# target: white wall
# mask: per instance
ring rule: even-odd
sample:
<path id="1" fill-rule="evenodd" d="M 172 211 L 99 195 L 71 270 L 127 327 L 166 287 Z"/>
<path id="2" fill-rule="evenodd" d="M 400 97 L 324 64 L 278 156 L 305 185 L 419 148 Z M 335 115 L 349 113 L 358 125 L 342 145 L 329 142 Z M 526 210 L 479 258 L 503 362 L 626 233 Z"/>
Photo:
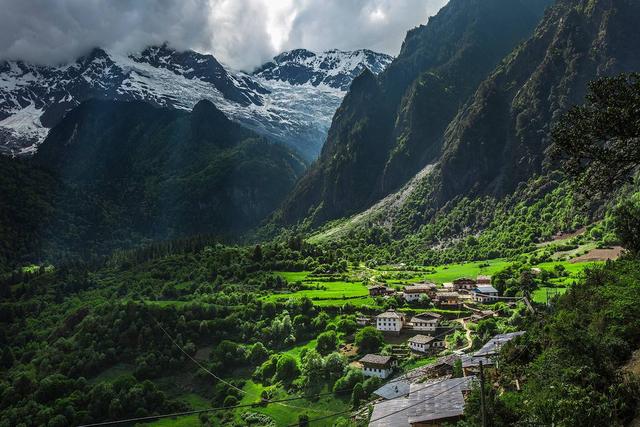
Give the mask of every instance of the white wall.
<path id="1" fill-rule="evenodd" d="M 401 331 L 403 325 L 401 319 L 381 318 L 376 318 L 376 326 L 378 330 L 385 331 L 390 331 L 397 332 Z"/>
<path id="2" fill-rule="evenodd" d="M 391 375 L 392 371 L 392 369 L 380 369 L 364 367 L 363 370 L 363 375 L 366 376 L 375 376 L 381 378 L 386 378 Z"/>

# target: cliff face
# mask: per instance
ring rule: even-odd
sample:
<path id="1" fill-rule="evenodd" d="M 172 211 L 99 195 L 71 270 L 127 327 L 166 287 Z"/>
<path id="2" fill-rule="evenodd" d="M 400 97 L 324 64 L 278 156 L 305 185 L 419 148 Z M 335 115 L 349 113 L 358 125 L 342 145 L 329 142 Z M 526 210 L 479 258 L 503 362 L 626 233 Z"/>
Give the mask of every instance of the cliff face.
<path id="1" fill-rule="evenodd" d="M 334 117 L 326 143 L 319 159 L 302 180 L 282 208 L 277 220 L 283 223 L 294 223 L 311 215 L 315 223 L 347 215 L 367 207 L 376 200 L 400 187 L 425 165 L 438 157 L 441 151 L 445 129 L 476 88 L 505 55 L 530 36 L 550 0 L 453 0 L 426 24 L 409 32 L 399 55 L 378 78 L 366 72 L 354 82 L 349 93 Z"/>
<path id="2" fill-rule="evenodd" d="M 471 100 L 450 125 L 446 134 L 440 168 L 443 180 L 440 191 L 443 200 L 465 193 L 489 193 L 500 196 L 512 191 L 520 183 L 541 170 L 550 141 L 550 130 L 556 118 L 570 106 L 582 102 L 589 82 L 601 76 L 640 70 L 640 36 L 634 27 L 640 18 L 640 4 L 630 0 L 563 0 L 551 9 L 529 40 L 513 52 L 481 85 Z"/>

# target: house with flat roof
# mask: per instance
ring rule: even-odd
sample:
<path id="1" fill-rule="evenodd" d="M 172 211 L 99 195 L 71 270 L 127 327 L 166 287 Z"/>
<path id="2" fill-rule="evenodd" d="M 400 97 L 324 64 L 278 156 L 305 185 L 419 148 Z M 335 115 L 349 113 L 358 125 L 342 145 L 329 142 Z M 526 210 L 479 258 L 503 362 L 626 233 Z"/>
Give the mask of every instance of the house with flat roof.
<path id="1" fill-rule="evenodd" d="M 385 356 L 373 354 L 368 354 L 359 360 L 359 361 L 363 368 L 363 376 L 375 376 L 384 379 L 392 374 L 395 363 L 392 356 Z"/>

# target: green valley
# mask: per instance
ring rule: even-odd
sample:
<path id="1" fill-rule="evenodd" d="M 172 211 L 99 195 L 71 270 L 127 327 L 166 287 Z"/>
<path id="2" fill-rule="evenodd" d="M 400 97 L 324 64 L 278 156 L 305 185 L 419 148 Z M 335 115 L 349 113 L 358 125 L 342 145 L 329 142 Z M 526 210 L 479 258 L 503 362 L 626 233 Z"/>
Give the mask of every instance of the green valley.
<path id="1" fill-rule="evenodd" d="M 10 50 L 0 43 L 0 427 L 69 426 L 392 427 L 635 426 L 640 424 L 640 36 L 640 3 L 635 0 L 443 0 L 427 19 L 425 1 L 299 2 L 168 2 L 150 9 L 128 2 L 80 6 L 61 0 L 60 8 L 6 5 L 6 13 L 28 29 L 7 26 Z M 81 43 L 57 42 L 86 25 L 86 15 L 108 23 L 110 13 L 120 14 L 129 31 L 113 36 L 109 49 L 95 48 L 74 62 L 47 65 L 28 61 L 30 40 L 38 34 L 60 47 L 49 52 L 54 58 L 121 28 L 84 30 Z M 314 52 L 299 47 L 275 56 L 271 49 L 317 40 L 366 43 L 357 49 Z M 171 44 L 216 48 L 243 71 L 191 50 L 181 51 Z M 170 40 L 137 54 L 112 50 L 167 36 Z M 397 40 L 396 58 L 368 49 Z M 59 20 L 67 24 L 47 30 L 46 22 Z M 171 14 L 170 25 L 158 17 Z"/>

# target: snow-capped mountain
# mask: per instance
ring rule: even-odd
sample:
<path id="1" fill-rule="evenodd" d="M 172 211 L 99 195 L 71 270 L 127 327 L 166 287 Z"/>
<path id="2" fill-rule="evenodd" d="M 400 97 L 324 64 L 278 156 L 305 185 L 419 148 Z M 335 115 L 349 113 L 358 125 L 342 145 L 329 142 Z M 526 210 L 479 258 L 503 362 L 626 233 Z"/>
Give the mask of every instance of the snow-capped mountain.
<path id="1" fill-rule="evenodd" d="M 185 109 L 191 109 L 200 99 L 209 99 L 231 118 L 258 132 L 292 147 L 309 159 L 316 157 L 324 141 L 333 115 L 352 81 L 366 66 L 377 74 L 391 61 L 391 57 L 365 50 L 351 52 L 331 51 L 319 54 L 301 50 L 283 53 L 251 74 L 231 70 L 223 66 L 212 56 L 191 51 L 177 52 L 164 45 L 149 48 L 139 53 L 126 56 L 98 49 L 72 63 L 56 67 L 34 65 L 18 61 L 0 62 L 0 153 L 16 155 L 33 153 L 52 127 L 71 109 L 86 99 L 142 100 L 158 106 Z"/>
<path id="2" fill-rule="evenodd" d="M 393 58 L 389 56 L 365 49 L 347 52 L 338 50 L 331 50 L 317 54 L 304 49 L 296 49 L 281 54 L 255 71 L 253 75 L 269 80 L 275 80 L 284 81 L 295 85 L 310 84 L 314 86 L 323 85 L 347 91 L 354 78 L 358 76 L 367 66 L 375 75 L 384 70 Z"/>

